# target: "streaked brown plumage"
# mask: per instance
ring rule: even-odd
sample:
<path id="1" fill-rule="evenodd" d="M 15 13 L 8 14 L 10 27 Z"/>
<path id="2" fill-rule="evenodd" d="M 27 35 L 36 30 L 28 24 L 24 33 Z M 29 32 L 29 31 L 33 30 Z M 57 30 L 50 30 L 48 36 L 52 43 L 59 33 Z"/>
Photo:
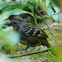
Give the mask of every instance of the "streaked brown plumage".
<path id="1" fill-rule="evenodd" d="M 48 36 L 46 34 L 43 30 L 32 25 L 32 24 L 21 22 L 14 20 L 12 21 L 7 23 L 7 25 L 12 26 L 13 26 L 13 27 L 16 31 L 20 33 L 21 39 L 20 43 L 21 43 L 30 47 L 36 47 L 34 46 L 44 45 L 48 47 L 50 47 L 50 45 L 48 41 L 47 40 Z"/>

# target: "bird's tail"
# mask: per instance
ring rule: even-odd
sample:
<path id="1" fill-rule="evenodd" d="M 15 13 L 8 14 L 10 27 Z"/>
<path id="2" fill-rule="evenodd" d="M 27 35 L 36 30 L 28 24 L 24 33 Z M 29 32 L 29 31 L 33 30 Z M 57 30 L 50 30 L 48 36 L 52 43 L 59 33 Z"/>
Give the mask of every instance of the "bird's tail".
<path id="1" fill-rule="evenodd" d="M 41 44 L 44 45 L 46 45 L 49 49 L 51 46 L 47 39 L 46 38 L 42 40 Z"/>

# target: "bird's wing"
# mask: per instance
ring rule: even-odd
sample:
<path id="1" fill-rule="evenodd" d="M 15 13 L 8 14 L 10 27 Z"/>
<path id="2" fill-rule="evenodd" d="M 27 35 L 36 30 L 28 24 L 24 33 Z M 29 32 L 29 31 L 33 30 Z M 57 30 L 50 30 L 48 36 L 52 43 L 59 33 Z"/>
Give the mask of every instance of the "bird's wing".
<path id="1" fill-rule="evenodd" d="M 25 26 L 23 26 L 22 33 L 22 35 L 28 36 L 32 37 L 30 36 L 34 37 L 47 38 L 48 38 L 48 37 L 44 31 L 43 30 L 33 26 L 32 27 L 27 25 Z"/>

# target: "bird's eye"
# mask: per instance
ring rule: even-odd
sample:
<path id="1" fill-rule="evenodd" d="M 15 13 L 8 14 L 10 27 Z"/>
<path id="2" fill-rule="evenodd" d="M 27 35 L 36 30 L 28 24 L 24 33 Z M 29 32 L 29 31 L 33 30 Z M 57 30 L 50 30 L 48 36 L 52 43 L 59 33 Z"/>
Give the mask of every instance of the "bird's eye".
<path id="1" fill-rule="evenodd" d="M 15 21 L 14 24 L 17 24 Z"/>

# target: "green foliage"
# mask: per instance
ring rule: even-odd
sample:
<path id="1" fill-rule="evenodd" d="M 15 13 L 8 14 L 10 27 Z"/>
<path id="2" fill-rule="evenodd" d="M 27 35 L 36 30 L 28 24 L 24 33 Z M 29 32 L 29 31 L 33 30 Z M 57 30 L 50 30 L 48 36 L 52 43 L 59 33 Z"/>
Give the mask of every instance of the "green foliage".
<path id="1" fill-rule="evenodd" d="M 41 13 L 42 11 L 45 11 L 49 16 L 51 16 L 55 21 L 58 21 L 58 18 L 57 19 L 55 19 L 56 17 L 54 17 L 55 16 L 55 13 L 59 13 L 60 12 L 60 9 L 51 0 L 45 0 L 44 2 L 43 0 L 16 0 L 16 1 L 10 1 L 10 2 L 6 2 L 6 3 L 3 2 L 3 3 L 0 3 L 0 10 L 3 10 L 3 13 L 6 9 L 3 10 L 3 8 L 9 8 L 11 11 L 12 9 L 16 9 L 16 8 L 22 9 L 23 10 L 23 9 L 26 10 L 26 9 L 30 9 L 33 15 L 34 14 L 33 6 L 31 4 L 28 4 L 28 1 L 32 2 L 32 3 L 35 3 L 37 9 L 39 10 L 38 7 L 42 8 L 43 10 L 41 10 Z M 17 14 L 18 16 L 19 14 Z M 14 15 L 14 14 L 11 14 Z M 35 17 L 34 20 L 35 20 Z M 45 3 L 47 3 L 45 4 Z M 42 5 L 40 6 L 40 5 Z M 54 7 L 52 8 L 52 7 Z M 53 9 L 55 9 L 53 10 Z M 24 8 L 25 8 L 25 9 Z M 18 12 L 18 11 L 17 11 Z M 9 15 L 8 15 L 9 16 Z"/>
<path id="2" fill-rule="evenodd" d="M 60 8 L 58 6 L 53 3 L 53 2 L 52 0 L 52 5 L 56 13 L 59 13 L 60 12 Z"/>
<path id="3" fill-rule="evenodd" d="M 14 1 L 12 1 L 10 2 L 0 3 L 0 10 L 2 10 L 2 9 L 7 7 L 10 6 L 20 4 Z"/>
<path id="4" fill-rule="evenodd" d="M 11 51 L 17 48 L 16 47 L 16 46 L 20 39 L 19 34 L 13 31 L 13 28 L 11 27 L 6 26 L 5 23 L 6 23 L 10 20 L 8 20 L 11 15 L 16 15 L 27 14 L 31 15 L 34 19 L 35 24 L 37 24 L 37 19 L 41 20 L 42 19 L 37 13 L 35 14 L 36 16 L 35 18 L 34 13 L 35 12 L 33 6 L 32 5 L 28 3 L 28 1 L 33 2 L 31 3 L 35 4 L 36 7 L 38 11 L 44 15 L 46 17 L 47 14 L 47 18 L 51 18 L 51 19 L 56 21 L 57 23 L 59 20 L 58 13 L 60 12 L 60 8 L 51 1 L 53 0 L 15 0 L 17 1 L 4 2 L 0 3 L 0 51 L 2 51 L 2 47 L 5 47 Z M 50 59 L 48 60 L 52 60 L 48 62 L 56 62 L 53 60 L 55 59 L 51 57 L 56 57 L 51 55 L 54 54 L 55 55 L 56 55 L 56 51 L 54 46 L 51 50 L 51 52 L 53 54 L 50 55 L 49 55 L 50 53 L 48 52 L 49 54 L 46 54 L 48 55 L 44 54 L 36 54 L 38 55 L 34 57 L 38 57 L 42 58 L 40 57 L 44 58 L 45 57 Z M 30 22 L 32 19 L 33 18 L 30 18 Z M 24 46 L 19 47 L 21 48 Z M 25 60 L 21 61 L 23 60 L 20 61 L 22 62 Z M 39 25 L 41 26 L 40 23 Z M 31 55 L 30 57 L 32 57 Z"/>
<path id="5" fill-rule="evenodd" d="M 24 5 L 29 1 L 27 0 L 21 0 L 21 3 Z"/>
<path id="6" fill-rule="evenodd" d="M 60 12 L 60 8 L 56 5 L 52 2 L 54 1 L 48 0 L 50 1 L 46 0 L 46 7 L 48 11 L 47 13 L 57 22 L 59 21 L 58 15 L 55 15 L 55 13 L 58 14 Z M 53 8 L 52 9 L 52 7 L 53 7 Z"/>
<path id="7" fill-rule="evenodd" d="M 54 15 L 54 13 L 53 9 L 49 8 L 46 9 L 48 9 L 48 13 L 50 16 Z"/>
<path id="8" fill-rule="evenodd" d="M 52 16 L 55 21 L 58 22 L 59 22 L 59 16 L 58 15 L 54 15 Z"/>
<path id="9" fill-rule="evenodd" d="M 52 54 L 56 56 L 57 54 L 57 48 L 56 47 L 52 47 L 50 50 Z"/>
<path id="10" fill-rule="evenodd" d="M 4 20 L 8 18 L 9 16 L 14 15 L 19 15 L 25 13 L 29 14 L 34 17 L 35 16 L 31 13 L 17 8 L 16 9 L 5 11 L 0 14 L 0 18 L 2 18 L 0 20 Z"/>
<path id="11" fill-rule="evenodd" d="M 49 62 L 52 61 L 50 62 L 55 62 L 55 59 L 51 58 L 55 56 L 51 55 L 51 53 L 50 52 L 48 56 L 48 53 L 44 54 L 46 53 L 43 54 L 37 54 L 38 57 L 47 58 L 45 59 Z"/>
<path id="12" fill-rule="evenodd" d="M 4 22 L 6 21 L 0 21 L 0 46 L 2 50 L 2 47 L 7 47 L 10 51 L 14 49 L 15 49 L 16 44 L 19 42 L 19 34 L 15 32 L 14 32 L 12 27 L 7 27 L 6 25 L 6 28 L 4 24 L 8 21 Z M 3 26 L 4 28 L 5 29 L 2 28 Z"/>

